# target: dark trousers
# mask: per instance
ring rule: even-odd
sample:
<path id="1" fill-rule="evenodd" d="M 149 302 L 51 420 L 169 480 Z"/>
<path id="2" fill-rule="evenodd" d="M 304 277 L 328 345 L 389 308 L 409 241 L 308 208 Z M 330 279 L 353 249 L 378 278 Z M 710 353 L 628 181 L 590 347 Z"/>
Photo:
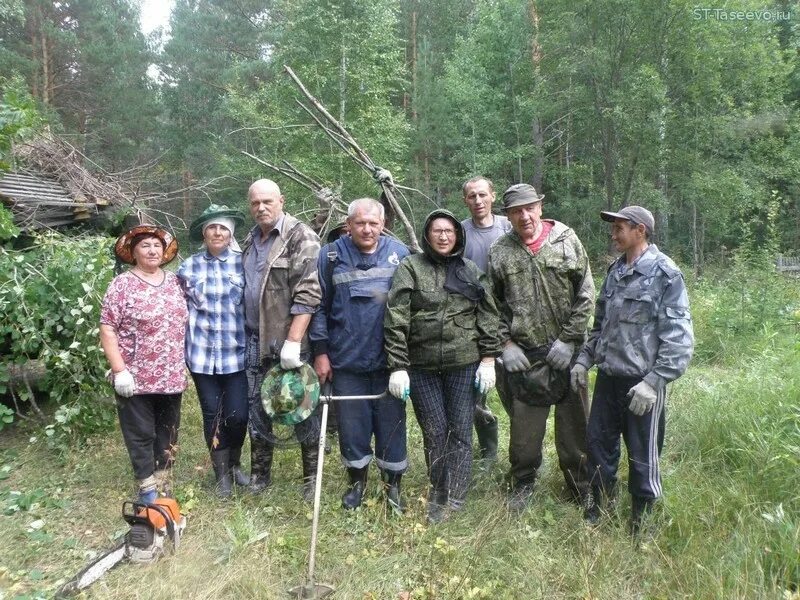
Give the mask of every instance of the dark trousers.
<path id="1" fill-rule="evenodd" d="M 663 445 L 665 426 L 665 390 L 661 391 L 652 410 L 641 416 L 634 415 L 628 408 L 630 401 L 627 395 L 631 388 L 640 382 L 640 378 L 611 376 L 598 370 L 587 434 L 589 465 L 592 486 L 601 487 L 609 495 L 615 487 L 617 480 L 617 471 L 621 453 L 620 436 L 624 439 L 628 454 L 629 478 L 628 484 L 629 492 L 634 496 L 649 499 L 659 498 L 662 493 L 659 459 Z"/>
<path id="2" fill-rule="evenodd" d="M 345 467 L 358 468 L 366 467 L 371 462 L 373 455 L 371 440 L 374 433 L 375 439 L 375 460 L 381 470 L 403 473 L 408 467 L 406 443 L 406 416 L 405 403 L 389 394 L 384 400 L 349 400 L 336 402 L 340 450 Z M 356 373 L 344 370 L 336 370 L 333 379 L 333 394 L 339 396 L 374 395 L 382 393 L 388 388 L 389 372 L 385 370 L 363 373 Z"/>
<path id="3" fill-rule="evenodd" d="M 506 383 L 505 372 L 498 368 L 498 390 L 502 402 L 510 417 L 511 427 L 509 450 L 512 477 L 515 483 L 532 483 L 535 479 L 543 461 L 543 443 L 551 406 L 533 406 L 512 395 Z M 579 496 L 585 492 L 588 484 L 586 440 L 586 412 L 577 394 L 569 390 L 563 400 L 555 405 L 555 441 L 559 464 L 568 488 L 574 495 Z"/>
<path id="4" fill-rule="evenodd" d="M 124 441 L 132 464 L 135 479 L 142 480 L 150 476 L 157 470 L 170 468 L 175 458 L 180 420 L 181 394 L 142 394 L 127 398 L 117 395 L 116 400 L 117 412 Z"/>
<path id="5" fill-rule="evenodd" d="M 249 419 L 248 430 L 251 442 L 251 471 L 259 475 L 270 469 L 264 465 L 271 465 L 274 446 L 272 435 L 273 427 L 271 418 L 265 412 L 262 405 L 261 386 L 266 375 L 270 368 L 280 362 L 267 359 L 261 361 L 259 357 L 259 341 L 258 334 L 248 333 L 246 356 L 246 371 L 248 386 L 249 412 Z M 321 426 L 321 405 L 319 405 L 313 414 L 305 420 L 294 427 L 295 435 L 302 447 L 309 451 L 318 445 Z M 309 356 L 301 356 L 302 360 L 307 361 Z"/>
<path id="6" fill-rule="evenodd" d="M 231 374 L 218 374 L 210 375 L 191 372 L 197 392 L 201 408 L 205 441 L 209 449 L 220 450 L 230 448 L 241 448 L 245 438 L 248 420 L 248 390 L 246 372 L 242 370 Z"/>
<path id="7" fill-rule="evenodd" d="M 472 429 L 474 409 L 473 386 L 477 362 L 466 366 L 440 372 L 430 372 L 413 369 L 409 371 L 412 404 L 423 435 L 426 463 L 431 484 L 434 489 L 441 492 L 448 491 L 451 502 L 464 502 L 470 482 L 472 462 Z"/>

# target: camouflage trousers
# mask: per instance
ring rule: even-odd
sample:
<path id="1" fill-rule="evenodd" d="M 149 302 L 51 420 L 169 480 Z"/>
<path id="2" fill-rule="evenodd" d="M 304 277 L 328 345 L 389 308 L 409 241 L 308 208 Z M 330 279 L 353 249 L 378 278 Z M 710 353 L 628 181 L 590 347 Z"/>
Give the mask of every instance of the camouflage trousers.
<path id="1" fill-rule="evenodd" d="M 248 333 L 246 352 L 246 372 L 248 383 L 249 416 L 248 431 L 251 442 L 251 471 L 257 475 L 269 475 L 275 443 L 273 436 L 273 425 L 272 420 L 263 409 L 261 391 L 261 387 L 266 374 L 274 365 L 279 364 L 279 360 L 259 359 L 259 339 L 257 333 Z M 294 426 L 295 437 L 302 447 L 310 451 L 318 447 L 321 424 L 320 404 L 313 414 L 302 422 Z M 305 362 L 309 356 L 300 356 Z"/>
<path id="2" fill-rule="evenodd" d="M 509 457 L 511 468 L 512 483 L 533 483 L 543 462 L 543 444 L 551 406 L 540 406 L 532 405 L 512 393 L 509 389 L 502 366 L 496 369 L 497 377 L 497 389 L 504 407 L 510 418 L 510 430 Z M 569 388 L 564 398 L 553 407 L 555 415 L 555 441 L 559 464 L 569 491 L 577 498 L 581 497 L 588 488 L 587 448 L 586 441 L 587 416 L 583 405 L 577 394 Z"/>

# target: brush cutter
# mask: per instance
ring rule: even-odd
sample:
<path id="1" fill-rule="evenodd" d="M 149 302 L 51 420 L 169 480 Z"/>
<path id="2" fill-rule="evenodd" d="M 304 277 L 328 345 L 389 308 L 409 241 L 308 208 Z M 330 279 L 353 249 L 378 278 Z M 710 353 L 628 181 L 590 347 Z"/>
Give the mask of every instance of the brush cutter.
<path id="1" fill-rule="evenodd" d="M 335 401 L 362 400 L 380 400 L 388 397 L 388 392 L 376 395 L 352 396 L 331 396 L 329 383 L 325 389 L 325 393 L 319 397 L 322 408 L 321 424 L 318 451 L 318 458 L 314 498 L 311 536 L 308 567 L 308 573 L 305 584 L 293 587 L 287 591 L 291 597 L 306 600 L 312 600 L 321 599 L 331 594 L 336 590 L 333 586 L 316 582 L 314 576 L 315 566 L 317 535 L 319 518 L 322 482 L 322 478 L 329 404 Z"/>
<path id="2" fill-rule="evenodd" d="M 174 552 L 178 549 L 181 537 L 186 525 L 186 517 L 182 515 L 175 498 L 158 498 L 152 503 L 148 504 L 126 501 L 122 507 L 122 516 L 130 526 L 130 530 L 119 539 L 114 547 L 95 559 L 57 591 L 55 598 L 66 598 L 83 590 L 99 579 L 108 571 L 119 564 L 127 561 L 140 564 L 150 564 L 168 552 Z"/>

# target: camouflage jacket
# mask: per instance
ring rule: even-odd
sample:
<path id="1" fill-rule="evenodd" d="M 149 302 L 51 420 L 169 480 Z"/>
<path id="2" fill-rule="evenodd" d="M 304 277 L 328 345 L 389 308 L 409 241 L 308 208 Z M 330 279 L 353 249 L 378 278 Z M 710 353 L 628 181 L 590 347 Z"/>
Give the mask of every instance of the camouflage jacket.
<path id="1" fill-rule="evenodd" d="M 317 258 L 320 248 L 319 238 L 310 227 L 286 213 L 278 236 L 269 251 L 261 284 L 259 319 L 259 353 L 262 360 L 266 358 L 278 359 L 292 320 L 291 305 L 302 305 L 314 312 L 320 303 L 321 293 L 317 273 Z M 252 250 L 252 232 L 243 242 L 243 258 Z M 310 351 L 307 335 L 302 340 L 302 353 Z"/>
<path id="2" fill-rule="evenodd" d="M 464 258 L 464 279 L 476 282 L 483 288 L 482 298 L 475 303 L 463 295 L 444 290 L 447 259 L 435 254 L 424 235 L 422 242 L 423 252 L 404 258 L 395 272 L 388 299 L 384 322 L 385 346 L 389 370 L 413 368 L 432 371 L 468 365 L 483 357 L 499 355 L 500 347 L 497 335 L 498 313 L 487 278 L 472 261 Z M 451 256 L 461 257 L 464 247 L 464 233 L 460 223 L 447 211 L 439 210 L 431 213 L 426 220 L 425 231 L 434 218 L 446 216 L 453 220 L 457 233 L 457 242 Z"/>
<path id="3" fill-rule="evenodd" d="M 499 238 L 489 251 L 489 276 L 500 313 L 500 337 L 503 344 L 510 340 L 529 350 L 553 343 L 557 338 L 564 342 L 573 342 L 577 348 L 585 341 L 588 323 L 593 307 L 594 285 L 586 252 L 573 230 L 560 222 L 552 221 L 554 225 L 541 249 L 534 255 L 513 230 Z"/>
<path id="4" fill-rule="evenodd" d="M 641 377 L 656 390 L 662 390 L 667 383 L 676 379 L 685 372 L 693 352 L 694 340 L 688 298 L 682 273 L 672 260 L 651 244 L 632 266 L 626 266 L 624 255 L 610 266 L 597 300 L 594 323 L 587 342 L 576 361 L 588 368 L 595 364 L 607 374 L 620 376 Z"/>

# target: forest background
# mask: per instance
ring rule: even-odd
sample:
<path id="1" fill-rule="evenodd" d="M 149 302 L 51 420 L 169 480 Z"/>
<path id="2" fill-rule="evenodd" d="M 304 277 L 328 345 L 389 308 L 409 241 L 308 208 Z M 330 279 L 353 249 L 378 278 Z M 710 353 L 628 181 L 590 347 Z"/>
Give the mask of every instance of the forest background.
<path id="1" fill-rule="evenodd" d="M 410 418 L 411 471 L 405 485 L 412 506 L 408 518 L 393 521 L 382 509 L 377 486 L 365 510 L 343 516 L 335 501 L 344 488 L 334 460 L 327 466 L 319 571 L 350 598 L 798 598 L 800 567 L 800 292 L 797 281 L 774 274 L 775 254 L 797 255 L 800 244 L 800 7 L 797 2 L 740 1 L 708 6 L 677 0 L 435 0 L 176 0 L 167 31 L 141 34 L 138 4 L 124 0 L 0 0 L 0 169 L 13 168 L 12 145 L 48 130 L 66 139 L 92 161 L 91 169 L 129 180 L 142 196 L 186 190 L 148 206 L 185 240 L 185 226 L 212 201 L 245 209 L 246 188 L 256 177 L 276 177 L 286 195 L 288 211 L 310 219 L 318 201 L 308 190 L 271 173 L 242 150 L 275 164 L 285 160 L 350 199 L 379 193 L 377 185 L 297 106 L 298 91 L 283 71 L 289 65 L 378 164 L 408 189 L 404 206 L 417 225 L 438 205 L 466 217 L 460 190 L 464 180 L 479 173 L 493 179 L 497 191 L 522 180 L 546 194 L 544 213 L 575 228 L 601 277 L 609 261 L 609 235 L 597 212 L 641 203 L 657 214 L 656 241 L 687 273 L 697 340 L 693 366 L 672 390 L 664 464 L 667 496 L 658 517 L 658 533 L 644 549 L 630 546 L 621 513 L 593 532 L 582 528 L 579 510 L 561 501 L 557 468 L 544 472 L 534 509 L 519 519 L 504 512 L 501 468 L 478 473 L 466 515 L 438 529 L 423 526 L 425 482 L 419 432 Z M 5 210 L 0 211 L 0 393 L 0 580 L 0 598 L 44 598 L 120 532 L 119 503 L 131 494 L 123 479 L 129 468 L 114 421 L 96 329 L 99 301 L 111 275 L 110 238 L 42 233 L 23 243 Z M 175 486 L 193 527 L 184 553 L 147 571 L 118 570 L 94 590 L 96 597 L 278 597 L 301 577 L 308 539 L 307 508 L 298 503 L 294 477 L 299 470 L 295 452 L 282 452 L 277 467 L 285 476 L 264 500 L 242 495 L 226 506 L 213 501 L 196 403 L 188 393 Z M 8 367 L 40 359 L 48 368 L 39 391 L 10 391 Z M 45 395 L 41 416 L 25 402 Z M 509 426 L 495 398 L 503 432 Z"/>

